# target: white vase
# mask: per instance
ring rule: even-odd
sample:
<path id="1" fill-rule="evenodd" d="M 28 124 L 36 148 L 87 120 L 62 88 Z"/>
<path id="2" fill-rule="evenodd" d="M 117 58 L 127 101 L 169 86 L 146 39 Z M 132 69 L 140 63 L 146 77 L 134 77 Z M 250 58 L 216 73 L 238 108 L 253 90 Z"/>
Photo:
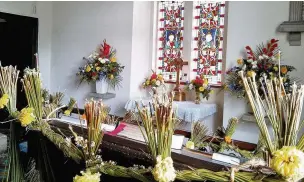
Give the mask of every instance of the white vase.
<path id="1" fill-rule="evenodd" d="M 105 79 L 103 79 L 99 81 L 96 81 L 96 93 L 103 94 L 107 93 L 108 91 L 108 84 Z"/>

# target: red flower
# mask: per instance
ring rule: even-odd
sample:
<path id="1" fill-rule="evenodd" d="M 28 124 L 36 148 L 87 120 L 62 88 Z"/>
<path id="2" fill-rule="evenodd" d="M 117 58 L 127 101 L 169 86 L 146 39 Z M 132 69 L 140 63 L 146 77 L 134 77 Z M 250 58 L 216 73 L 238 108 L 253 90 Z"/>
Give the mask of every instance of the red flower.
<path id="1" fill-rule="evenodd" d="M 273 55 L 273 53 L 271 52 L 267 55 L 270 57 L 274 56 Z"/>
<path id="2" fill-rule="evenodd" d="M 158 74 L 154 73 L 152 74 L 150 79 L 152 80 L 157 78 L 157 75 Z"/>
<path id="3" fill-rule="evenodd" d="M 107 57 L 108 55 L 109 57 L 110 50 L 111 46 L 110 48 L 110 44 L 109 46 L 106 42 L 104 42 L 103 55 Z"/>
<path id="4" fill-rule="evenodd" d="M 244 47 L 248 50 L 251 50 L 250 46 L 248 46 Z"/>
<path id="5" fill-rule="evenodd" d="M 265 55 L 267 53 L 267 49 L 265 48 L 262 49 L 262 50 Z"/>
<path id="6" fill-rule="evenodd" d="M 270 43 L 271 41 L 271 44 L 278 42 L 279 41 L 275 39 L 271 39 Z"/>
<path id="7" fill-rule="evenodd" d="M 97 74 L 98 73 L 94 72 L 92 74 L 93 77 L 97 76 Z"/>

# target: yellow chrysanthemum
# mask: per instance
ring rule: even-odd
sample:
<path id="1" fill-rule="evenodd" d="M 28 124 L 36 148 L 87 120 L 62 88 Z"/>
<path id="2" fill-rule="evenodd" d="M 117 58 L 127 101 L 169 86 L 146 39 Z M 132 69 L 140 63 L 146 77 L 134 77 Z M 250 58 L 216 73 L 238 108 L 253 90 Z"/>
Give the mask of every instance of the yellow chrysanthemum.
<path id="1" fill-rule="evenodd" d="M 109 79 L 112 79 L 110 80 L 114 79 L 114 75 L 112 74 L 110 74 L 109 77 Z"/>
<path id="2" fill-rule="evenodd" d="M 186 146 L 186 148 L 190 149 L 194 149 L 195 144 L 193 144 L 195 143 L 191 141 L 187 141 Z"/>
<path id="3" fill-rule="evenodd" d="M 110 58 L 111 63 L 112 62 L 116 62 L 117 58 L 114 56 Z"/>
<path id="4" fill-rule="evenodd" d="M 0 99 L 0 109 L 4 108 L 8 103 L 9 101 L 9 95 L 7 94 L 3 94 L 3 95 Z"/>
<path id="5" fill-rule="evenodd" d="M 69 116 L 71 115 L 71 111 L 69 110 L 65 110 L 64 113 L 64 115 Z"/>
<path id="6" fill-rule="evenodd" d="M 148 80 L 146 80 L 145 85 L 147 85 L 147 87 L 150 83 L 150 81 Z"/>
<path id="7" fill-rule="evenodd" d="M 242 65 L 243 63 L 243 59 L 239 58 L 241 59 L 237 59 L 237 63 L 238 65 Z"/>
<path id="8" fill-rule="evenodd" d="M 203 87 L 199 87 L 199 91 L 202 92 L 206 89 Z"/>
<path id="9" fill-rule="evenodd" d="M 23 108 L 19 114 L 18 116 L 18 120 L 20 121 L 22 126 L 25 127 L 34 121 L 35 121 L 35 117 L 33 113 L 34 111 L 34 109 L 32 108 Z"/>
<path id="10" fill-rule="evenodd" d="M 273 157 L 271 163 L 271 167 L 280 175 L 286 179 L 292 181 L 297 181 L 303 178 L 304 176 L 304 153 L 296 148 L 295 146 L 284 146 L 282 149 L 278 150 L 273 153 Z"/>
<path id="11" fill-rule="evenodd" d="M 100 182 L 100 178 L 101 174 L 99 173 L 92 174 L 90 171 L 85 171 L 87 172 L 81 171 L 81 175 L 83 176 L 80 176 L 76 175 L 73 180 L 73 182 Z"/>
<path id="12" fill-rule="evenodd" d="M 84 71 L 89 72 L 91 71 L 91 69 L 90 65 L 87 65 L 86 68 L 87 69 Z"/>
<path id="13" fill-rule="evenodd" d="M 102 70 L 101 69 L 101 67 L 96 67 L 96 71 Z"/>
<path id="14" fill-rule="evenodd" d="M 252 77 L 254 73 L 254 71 L 247 71 L 247 76 Z"/>

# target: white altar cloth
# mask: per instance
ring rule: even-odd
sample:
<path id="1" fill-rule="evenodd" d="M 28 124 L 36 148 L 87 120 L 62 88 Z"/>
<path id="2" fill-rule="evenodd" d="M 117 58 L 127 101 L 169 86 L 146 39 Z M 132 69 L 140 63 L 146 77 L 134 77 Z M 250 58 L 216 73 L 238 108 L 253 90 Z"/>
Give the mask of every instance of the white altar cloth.
<path id="1" fill-rule="evenodd" d="M 216 104 L 208 103 L 195 104 L 194 101 L 174 101 L 173 104 L 173 108 L 177 110 L 176 111 L 178 118 L 188 122 L 197 121 L 201 120 L 216 113 L 217 111 L 217 106 Z M 149 106 L 149 102 L 152 103 L 152 99 L 131 99 L 126 103 L 125 108 L 128 111 L 137 111 L 136 102 L 142 103 L 144 105 Z"/>

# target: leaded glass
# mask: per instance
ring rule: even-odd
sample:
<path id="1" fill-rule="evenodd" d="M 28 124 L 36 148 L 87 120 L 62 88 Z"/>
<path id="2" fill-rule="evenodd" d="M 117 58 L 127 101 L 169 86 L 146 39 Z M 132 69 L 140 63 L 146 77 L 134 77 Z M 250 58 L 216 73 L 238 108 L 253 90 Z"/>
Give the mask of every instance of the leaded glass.
<path id="1" fill-rule="evenodd" d="M 209 84 L 221 84 L 222 63 L 223 55 L 223 40 L 224 28 L 225 6 L 225 2 L 214 2 L 198 1 L 194 1 L 194 31 L 194 46 L 195 56 L 196 68 L 192 70 L 198 74 L 202 74 L 209 79 Z"/>
<path id="2" fill-rule="evenodd" d="M 158 27 L 158 53 L 157 55 L 158 59 L 157 63 L 158 73 L 162 73 L 166 81 L 176 81 L 176 72 L 175 67 L 171 64 L 174 59 L 182 56 L 183 44 L 183 32 L 184 10 L 184 2 L 180 1 L 162 1 L 158 3 L 158 20 L 159 18 Z"/>

